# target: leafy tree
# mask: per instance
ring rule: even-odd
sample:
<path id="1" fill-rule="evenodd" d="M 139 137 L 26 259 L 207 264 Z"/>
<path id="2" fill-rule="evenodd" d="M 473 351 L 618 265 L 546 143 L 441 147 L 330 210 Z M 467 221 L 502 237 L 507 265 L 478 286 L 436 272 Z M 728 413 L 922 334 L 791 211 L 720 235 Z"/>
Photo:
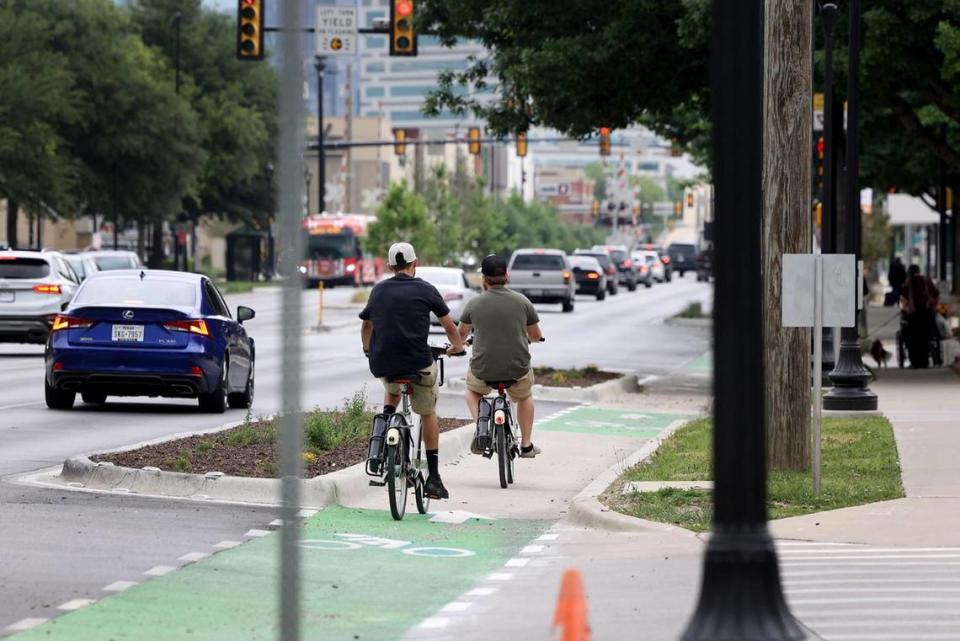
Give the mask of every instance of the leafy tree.
<path id="1" fill-rule="evenodd" d="M 435 263 L 439 258 L 435 227 L 427 214 L 426 205 L 420 196 L 411 192 L 403 182 L 390 187 L 377 212 L 377 221 L 370 225 L 365 243 L 367 250 L 379 256 L 385 256 L 391 244 L 398 242 L 410 242 L 414 247 L 421 262 L 425 264 Z"/>
<path id="2" fill-rule="evenodd" d="M 601 202 L 605 200 L 607 196 L 607 174 L 603 165 L 599 163 L 591 163 L 584 167 L 584 175 L 594 182 L 593 195 L 593 199 Z"/>

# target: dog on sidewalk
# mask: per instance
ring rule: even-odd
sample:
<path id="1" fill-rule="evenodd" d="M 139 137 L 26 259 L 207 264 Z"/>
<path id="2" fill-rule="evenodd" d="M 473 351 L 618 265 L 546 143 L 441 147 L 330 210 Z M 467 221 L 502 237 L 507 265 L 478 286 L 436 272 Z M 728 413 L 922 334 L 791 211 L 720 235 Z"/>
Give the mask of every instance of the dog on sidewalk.
<path id="1" fill-rule="evenodd" d="M 887 361 L 892 357 L 891 353 L 886 350 L 880 340 L 876 339 L 871 346 L 870 353 L 876 362 L 878 369 L 885 368 L 887 367 Z"/>

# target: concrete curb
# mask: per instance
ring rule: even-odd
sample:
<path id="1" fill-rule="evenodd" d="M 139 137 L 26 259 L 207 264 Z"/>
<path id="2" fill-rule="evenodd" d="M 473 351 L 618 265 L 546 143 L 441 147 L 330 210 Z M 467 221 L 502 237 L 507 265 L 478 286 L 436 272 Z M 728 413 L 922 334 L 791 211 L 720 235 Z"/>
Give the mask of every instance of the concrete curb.
<path id="1" fill-rule="evenodd" d="M 592 403 L 612 399 L 626 393 L 641 393 L 649 383 L 656 379 L 656 376 L 647 376 L 640 380 L 636 374 L 628 374 L 617 378 L 585 388 L 575 387 L 570 388 L 558 387 L 549 387 L 537 384 L 533 386 L 533 395 L 535 400 L 577 403 Z M 461 392 L 466 390 L 465 378 L 455 378 L 445 381 L 445 386 L 452 392 Z"/>
<path id="2" fill-rule="evenodd" d="M 641 447 L 625 459 L 613 465 L 600 475 L 571 500 L 568 518 L 574 522 L 584 526 L 618 532 L 648 532 L 652 530 L 665 531 L 696 536 L 693 532 L 677 527 L 624 515 L 608 509 L 598 499 L 619 477 L 624 471 L 651 456 L 663 442 L 690 419 L 685 418 L 676 420 L 667 427 L 656 437 L 648 441 Z"/>
<path id="3" fill-rule="evenodd" d="M 676 317 L 676 316 L 664 320 L 663 325 L 671 326 L 705 328 L 712 328 L 712 318 L 692 318 Z"/>
<path id="4" fill-rule="evenodd" d="M 141 469 L 122 467 L 103 462 L 97 463 L 84 456 L 66 459 L 57 478 L 64 489 L 81 489 L 195 500 L 265 505 L 279 505 L 280 481 L 275 479 L 237 477 L 211 472 L 202 475 L 162 471 L 154 468 Z M 363 462 L 326 475 L 303 480 L 301 487 L 301 507 L 320 508 L 350 502 L 370 491 L 369 480 Z M 441 434 L 441 463 L 449 463 L 467 453 L 473 436 L 473 423 Z M 137 448 L 126 446 L 123 451 Z"/>

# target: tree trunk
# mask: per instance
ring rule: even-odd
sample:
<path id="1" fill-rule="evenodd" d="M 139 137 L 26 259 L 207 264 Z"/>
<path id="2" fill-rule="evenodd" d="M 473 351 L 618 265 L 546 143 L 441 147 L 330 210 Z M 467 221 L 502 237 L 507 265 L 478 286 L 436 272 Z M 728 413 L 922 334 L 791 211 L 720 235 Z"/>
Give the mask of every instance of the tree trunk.
<path id="1" fill-rule="evenodd" d="M 811 252 L 812 76 L 812 31 L 813 3 L 802 0 L 766 0 L 764 169 L 763 174 L 764 208 L 763 250 L 764 262 L 766 405 L 768 432 L 768 463 L 771 470 L 800 470 L 810 466 L 811 341 L 809 328 L 782 328 L 781 299 L 782 254 L 787 253 L 807 253 Z"/>
<path id="2" fill-rule="evenodd" d="M 146 237 L 146 220 L 142 216 L 137 219 L 137 254 L 142 260 L 145 255 Z"/>
<path id="3" fill-rule="evenodd" d="M 158 269 L 162 267 L 163 259 L 163 224 L 158 220 L 153 222 L 153 234 L 152 251 L 149 260 L 149 267 L 152 269 Z"/>
<path id="4" fill-rule="evenodd" d="M 19 202 L 14 199 L 8 197 L 7 204 L 7 224 L 6 237 L 7 245 L 14 249 L 18 244 L 17 226 L 18 220 Z"/>

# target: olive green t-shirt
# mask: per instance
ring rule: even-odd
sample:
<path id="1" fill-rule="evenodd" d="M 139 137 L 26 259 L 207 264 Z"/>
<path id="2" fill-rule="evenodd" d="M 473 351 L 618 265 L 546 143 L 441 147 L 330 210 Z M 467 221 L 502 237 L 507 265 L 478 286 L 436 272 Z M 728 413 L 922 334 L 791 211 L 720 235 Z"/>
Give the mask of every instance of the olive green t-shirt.
<path id="1" fill-rule="evenodd" d="M 473 325 L 474 339 L 470 368 L 477 377 L 486 381 L 516 380 L 526 375 L 530 368 L 530 357 L 527 327 L 540 321 L 533 305 L 525 296 L 505 288 L 493 288 L 468 301 L 461 313 L 460 321 Z"/>

